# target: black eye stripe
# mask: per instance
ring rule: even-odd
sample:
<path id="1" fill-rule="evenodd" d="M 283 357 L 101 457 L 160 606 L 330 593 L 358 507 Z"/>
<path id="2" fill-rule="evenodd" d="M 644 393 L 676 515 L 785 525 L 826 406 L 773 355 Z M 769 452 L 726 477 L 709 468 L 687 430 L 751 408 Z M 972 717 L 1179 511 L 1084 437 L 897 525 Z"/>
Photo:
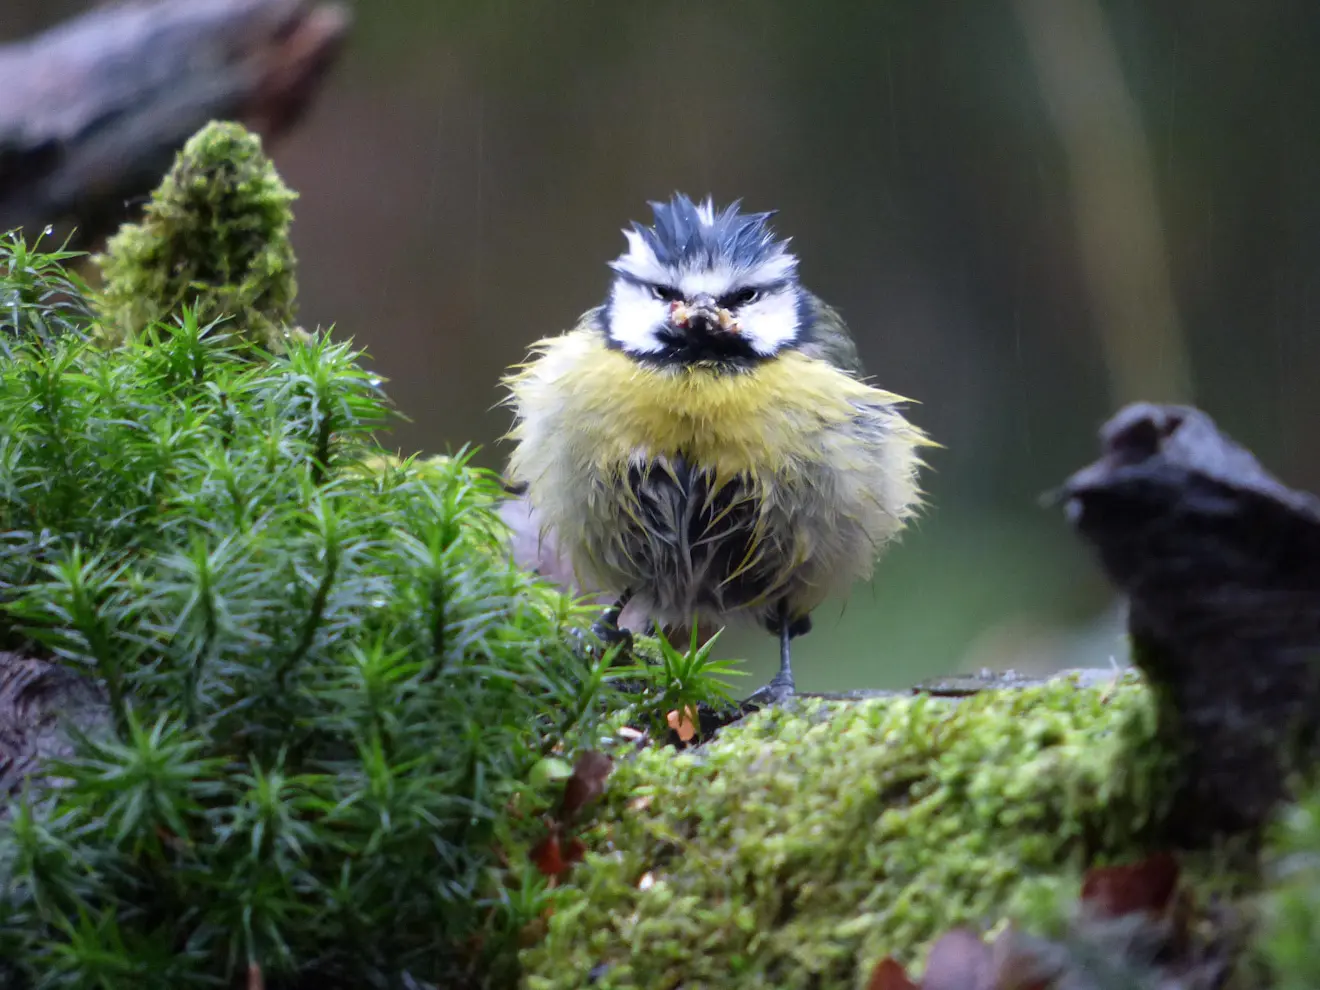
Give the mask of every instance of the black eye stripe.
<path id="1" fill-rule="evenodd" d="M 733 308 L 782 291 L 791 284 L 792 279 L 780 279 L 753 286 L 746 286 L 726 293 L 717 299 L 717 304 L 724 308 Z M 618 281 L 647 290 L 653 297 L 667 302 L 684 301 L 684 292 L 672 285 L 656 283 L 624 271 L 616 271 L 616 277 Z M 751 293 L 747 298 L 737 298 Z"/>
<path id="2" fill-rule="evenodd" d="M 783 290 L 789 284 L 785 279 L 755 286 L 746 286 L 728 293 L 718 299 L 718 304 L 723 308 L 736 308 L 750 303 Z"/>
<path id="3" fill-rule="evenodd" d="M 753 287 L 744 287 L 719 297 L 718 304 L 721 308 L 730 309 L 751 303 L 761 296 L 763 290 Z"/>

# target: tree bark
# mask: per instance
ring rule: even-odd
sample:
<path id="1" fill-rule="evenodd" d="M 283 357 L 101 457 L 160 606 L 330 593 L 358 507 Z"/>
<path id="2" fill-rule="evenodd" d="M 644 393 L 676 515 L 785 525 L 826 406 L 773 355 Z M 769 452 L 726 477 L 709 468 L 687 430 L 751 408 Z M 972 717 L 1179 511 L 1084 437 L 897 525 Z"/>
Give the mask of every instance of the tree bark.
<path id="1" fill-rule="evenodd" d="M 296 124 L 337 59 L 350 23 L 346 7 L 312 0 L 153 0 L 97 9 L 25 41 L 0 47 L 0 231 L 23 226 L 30 242 L 44 226 L 76 225 L 78 244 L 88 245 L 130 217 L 171 164 L 174 154 L 193 133 L 213 119 L 237 119 L 272 141 Z"/>
<path id="2" fill-rule="evenodd" d="M 70 743 L 65 726 L 73 723 L 83 731 L 91 731 L 109 724 L 109 710 L 102 694 L 89 680 L 56 664 L 0 650 L 0 799 L 15 792 L 30 778 L 39 784 L 42 778 L 39 763 L 50 758 L 70 755 Z"/>

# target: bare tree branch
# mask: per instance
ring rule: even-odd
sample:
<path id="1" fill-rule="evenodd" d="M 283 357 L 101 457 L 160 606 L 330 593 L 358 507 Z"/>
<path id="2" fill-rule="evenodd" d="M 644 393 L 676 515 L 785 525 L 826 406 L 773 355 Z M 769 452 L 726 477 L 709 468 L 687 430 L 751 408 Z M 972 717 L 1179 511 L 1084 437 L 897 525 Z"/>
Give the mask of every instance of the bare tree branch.
<path id="1" fill-rule="evenodd" d="M 310 0 L 145 0 L 95 10 L 25 41 L 0 47 L 0 210 L 0 230 L 21 226 L 30 230 L 71 221 L 87 242 L 115 228 L 157 183 L 186 139 L 212 119 L 237 119 L 273 140 L 297 123 L 337 58 L 350 23 L 346 7 Z"/>

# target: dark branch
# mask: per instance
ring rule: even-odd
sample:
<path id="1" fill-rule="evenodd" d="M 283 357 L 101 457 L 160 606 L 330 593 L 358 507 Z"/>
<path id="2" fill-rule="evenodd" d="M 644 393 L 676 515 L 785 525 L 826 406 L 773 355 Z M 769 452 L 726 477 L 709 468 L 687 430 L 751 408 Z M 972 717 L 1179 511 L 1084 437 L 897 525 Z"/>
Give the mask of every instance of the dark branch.
<path id="1" fill-rule="evenodd" d="M 0 46 L 0 210 L 0 230 L 23 226 L 30 241 L 45 224 L 76 224 L 85 245 L 129 218 L 168 168 L 176 151 L 202 126 L 214 119 L 239 120 L 273 141 L 296 124 L 338 56 L 350 22 L 345 9 L 337 4 L 298 0 L 155 0 L 92 11 L 24 42 Z"/>

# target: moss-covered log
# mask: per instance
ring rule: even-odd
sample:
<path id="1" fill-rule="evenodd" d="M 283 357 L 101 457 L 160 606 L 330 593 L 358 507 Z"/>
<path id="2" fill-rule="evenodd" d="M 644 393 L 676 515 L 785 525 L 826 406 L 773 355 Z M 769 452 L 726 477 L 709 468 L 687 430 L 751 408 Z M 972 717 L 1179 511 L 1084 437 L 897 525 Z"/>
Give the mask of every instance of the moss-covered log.
<path id="1" fill-rule="evenodd" d="M 1085 864 L 1137 856 L 1156 846 L 1167 795 L 1168 766 L 1154 742 L 1155 712 L 1140 680 L 1129 676 L 1102 686 L 1079 687 L 1071 677 L 1036 686 L 982 692 L 960 701 L 919 696 L 852 702 L 812 702 L 752 716 L 703 749 L 679 755 L 657 748 L 621 762 L 610 782 L 610 798 L 587 842 L 592 851 L 550 920 L 547 939 L 524 955 L 531 990 L 582 987 L 594 980 L 601 987 L 864 987 L 873 966 L 886 955 L 918 962 L 933 939 L 955 925 L 992 923 L 1061 890 L 1077 889 Z"/>

